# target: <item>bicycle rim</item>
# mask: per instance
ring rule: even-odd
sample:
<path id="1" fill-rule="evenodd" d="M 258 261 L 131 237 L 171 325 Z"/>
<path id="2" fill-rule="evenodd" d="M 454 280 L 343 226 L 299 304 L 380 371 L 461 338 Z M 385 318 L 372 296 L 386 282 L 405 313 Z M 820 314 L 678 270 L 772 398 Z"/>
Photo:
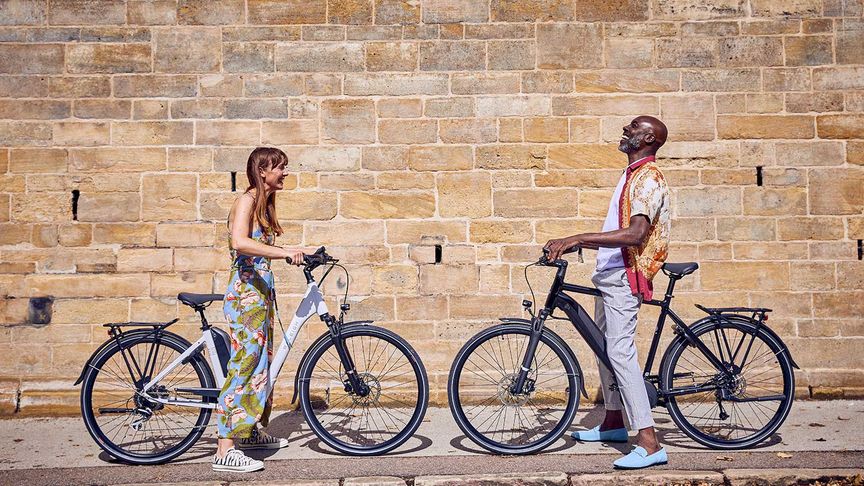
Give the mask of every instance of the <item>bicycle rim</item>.
<path id="1" fill-rule="evenodd" d="M 720 390 L 708 391 L 668 398 L 667 406 L 674 421 L 686 434 L 698 442 L 709 447 L 731 449 L 750 447 L 762 441 L 778 429 L 788 414 L 794 397 L 794 378 L 789 360 L 783 346 L 767 333 L 756 331 L 755 327 L 731 322 L 724 322 L 718 325 L 707 326 L 696 331 L 697 336 L 732 372 L 732 378 L 725 378 L 696 347 L 679 342 L 670 354 L 668 364 L 664 368 L 663 381 L 665 389 L 677 389 L 708 383 L 719 384 L 726 392 L 726 397 Z"/>
<path id="2" fill-rule="evenodd" d="M 578 406 L 578 389 L 575 367 L 560 344 L 545 336 L 541 339 L 529 370 L 525 393 L 514 394 L 511 389 L 520 368 L 531 329 L 506 328 L 481 334 L 470 341 L 457 356 L 450 378 L 450 391 L 451 409 L 460 427 L 474 442 L 490 451 L 500 453 L 528 453 L 540 451 L 559 438 L 570 424 Z"/>
<path id="3" fill-rule="evenodd" d="M 361 455 L 381 454 L 401 445 L 414 433 L 422 420 L 428 401 L 428 384 L 423 366 L 413 349 L 396 335 L 380 329 L 365 327 L 361 329 L 345 329 L 342 335 L 346 349 L 353 360 L 358 378 L 364 383 L 369 391 L 358 392 L 352 389 L 346 373 L 332 340 L 325 340 L 311 357 L 301 379 L 301 403 L 307 420 L 317 435 L 330 446 L 343 453 Z"/>
<path id="4" fill-rule="evenodd" d="M 103 450 L 117 458 L 131 463 L 148 464 L 167 461 L 185 452 L 202 434 L 212 410 L 185 406 L 159 404 L 140 393 L 141 387 L 173 361 L 185 350 L 185 346 L 173 340 L 148 336 L 124 344 L 124 351 L 114 345 L 88 370 L 82 390 L 82 410 L 88 430 Z M 213 379 L 205 364 L 196 358 L 177 366 L 159 383 L 151 389 L 150 397 L 190 400 L 201 403 L 207 400 L 199 396 L 182 392 L 180 388 L 209 388 L 213 386 Z M 148 358 L 152 361 L 149 371 L 144 371 Z"/>

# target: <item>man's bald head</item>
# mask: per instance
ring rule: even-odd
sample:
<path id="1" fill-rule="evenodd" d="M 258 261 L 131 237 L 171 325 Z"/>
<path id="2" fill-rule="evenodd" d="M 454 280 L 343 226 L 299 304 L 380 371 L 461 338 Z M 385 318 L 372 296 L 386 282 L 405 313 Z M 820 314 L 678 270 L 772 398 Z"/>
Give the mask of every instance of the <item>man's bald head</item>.
<path id="1" fill-rule="evenodd" d="M 618 149 L 628 154 L 644 154 L 653 155 L 664 145 L 667 139 L 668 131 L 664 123 L 655 117 L 643 115 L 635 118 L 628 125 L 623 127 L 623 134 L 622 138 Z"/>

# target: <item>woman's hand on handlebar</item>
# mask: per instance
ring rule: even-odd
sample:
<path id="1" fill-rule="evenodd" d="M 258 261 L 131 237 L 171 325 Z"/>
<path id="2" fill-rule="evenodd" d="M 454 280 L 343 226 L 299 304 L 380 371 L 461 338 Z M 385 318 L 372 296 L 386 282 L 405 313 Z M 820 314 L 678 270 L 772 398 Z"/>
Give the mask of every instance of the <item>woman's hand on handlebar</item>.
<path id="1" fill-rule="evenodd" d="M 285 249 L 287 254 L 285 258 L 288 263 L 297 266 L 301 266 L 305 264 L 304 257 L 305 255 L 303 251 L 296 249 Z"/>
<path id="2" fill-rule="evenodd" d="M 570 237 L 550 240 L 544 246 L 544 250 L 548 251 L 547 258 L 548 261 L 555 261 L 559 259 L 562 254 L 566 253 L 570 250 L 577 248 L 579 245 L 579 240 L 574 236 Z"/>

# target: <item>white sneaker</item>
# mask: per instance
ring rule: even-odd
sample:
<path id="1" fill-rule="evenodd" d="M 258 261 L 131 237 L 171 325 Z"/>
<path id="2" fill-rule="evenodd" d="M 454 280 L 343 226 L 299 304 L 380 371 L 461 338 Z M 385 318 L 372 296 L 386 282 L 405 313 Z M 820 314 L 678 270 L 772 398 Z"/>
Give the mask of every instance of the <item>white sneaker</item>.
<path id="1" fill-rule="evenodd" d="M 256 427 L 253 431 L 252 436 L 248 438 L 236 439 L 235 442 L 240 448 L 249 450 L 254 449 L 278 449 L 286 447 L 290 444 L 287 439 L 274 437 L 266 433 L 263 429 Z"/>
<path id="2" fill-rule="evenodd" d="M 211 465 L 213 470 L 219 472 L 224 472 L 245 473 L 258 471 L 264 469 L 264 465 L 263 461 L 257 460 L 246 456 L 243 452 L 232 447 L 223 457 L 214 456 Z"/>

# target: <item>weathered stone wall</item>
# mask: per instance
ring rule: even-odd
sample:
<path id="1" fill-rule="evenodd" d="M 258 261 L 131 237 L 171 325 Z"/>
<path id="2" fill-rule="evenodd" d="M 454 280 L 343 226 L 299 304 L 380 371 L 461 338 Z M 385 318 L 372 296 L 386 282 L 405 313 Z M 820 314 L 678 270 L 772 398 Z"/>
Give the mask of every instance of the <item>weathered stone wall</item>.
<path id="1" fill-rule="evenodd" d="M 637 114 L 659 115 L 670 126 L 670 141 L 659 159 L 672 188 L 674 243 L 670 261 L 700 261 L 701 269 L 681 282 L 674 308 L 689 320 L 700 316 L 693 303 L 774 307 L 770 323 L 789 344 L 803 370 L 796 375 L 801 396 L 861 395 L 864 390 L 864 262 L 858 261 L 864 230 L 864 12 L 861 0 L 231 0 L 216 2 L 200 0 L 1 0 L 0 5 L 0 390 L 3 412 L 40 413 L 77 402 L 72 382 L 91 351 L 106 338 L 102 322 L 182 318 L 177 330 L 192 338 L 196 330 L 194 315 L 173 299 L 179 291 L 222 292 L 227 282 L 226 213 L 233 199 L 231 172 L 245 189 L 244 163 L 252 146 L 275 145 L 289 153 L 291 173 L 278 203 L 284 245 L 327 246 L 351 269 L 351 318 L 371 318 L 411 339 L 432 377 L 433 399 L 442 404 L 448 366 L 464 340 L 502 315 L 518 315 L 526 288 L 522 270 L 548 238 L 599 229 L 625 157 L 615 149 L 623 124 Z M 300 273 L 277 263 L 282 309 L 290 309 L 303 287 Z M 46 325 L 28 324 L 28 297 L 54 296 L 52 321 Z M 592 387 L 598 385 L 592 359 L 565 323 L 552 323 L 578 349 Z M 645 309 L 640 332 L 642 358 L 653 327 L 654 309 Z M 304 329 L 291 366 L 323 326 L 316 322 Z M 571 267 L 572 281 L 587 281 L 591 261 Z M 345 288 L 336 273 L 324 290 L 334 300 Z M 534 289 L 544 291 L 549 272 L 532 270 Z M 282 380 L 278 400 L 287 401 L 290 377 Z M 442 245 L 442 262 L 435 264 L 435 244 Z"/>

